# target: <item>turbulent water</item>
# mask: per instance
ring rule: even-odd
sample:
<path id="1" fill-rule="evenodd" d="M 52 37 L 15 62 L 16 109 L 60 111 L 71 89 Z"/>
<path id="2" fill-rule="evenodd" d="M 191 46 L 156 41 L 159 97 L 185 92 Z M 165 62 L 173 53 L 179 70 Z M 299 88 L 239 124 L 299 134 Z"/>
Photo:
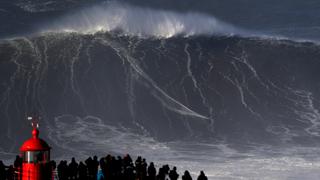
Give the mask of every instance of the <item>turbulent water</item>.
<path id="1" fill-rule="evenodd" d="M 188 168 L 195 176 L 200 170 L 204 170 L 210 179 L 320 179 L 320 108 L 320 48 L 317 35 L 312 33 L 313 27 L 304 22 L 304 33 L 297 31 L 283 32 L 292 26 L 288 23 L 279 28 L 275 20 L 273 26 L 262 28 L 258 21 L 256 26 L 249 23 L 253 17 L 238 23 L 231 23 L 234 18 L 217 11 L 217 16 L 212 15 L 212 11 L 195 6 L 190 8 L 188 12 L 182 11 L 179 3 L 172 10 L 165 2 L 156 10 L 157 2 L 129 4 L 116 2 L 53 1 L 44 2 L 15 0 L 0 3 L 0 18 L 3 22 L 12 20 L 0 28 L 0 34 L 3 38 L 0 42 L 0 135 L 0 159 L 9 160 L 13 159 L 23 141 L 30 136 L 30 124 L 25 118 L 34 112 L 41 115 L 40 125 L 41 135 L 53 148 L 53 157 L 56 159 L 76 157 L 80 159 L 95 154 L 100 156 L 108 153 L 142 155 L 151 161 L 176 165 L 181 172 Z M 267 7 L 262 3 L 255 11 L 260 8 L 262 16 L 266 22 L 273 16 L 263 16 Z M 303 7 L 318 6 L 310 1 L 310 4 L 295 4 Z M 296 21 L 297 29 L 302 29 L 302 21 Z M 278 6 L 285 15 L 285 6 Z M 244 18 L 248 15 L 244 13 L 238 18 Z M 233 1 L 226 1 L 223 8 Z M 287 13 L 289 21 L 293 14 Z"/>

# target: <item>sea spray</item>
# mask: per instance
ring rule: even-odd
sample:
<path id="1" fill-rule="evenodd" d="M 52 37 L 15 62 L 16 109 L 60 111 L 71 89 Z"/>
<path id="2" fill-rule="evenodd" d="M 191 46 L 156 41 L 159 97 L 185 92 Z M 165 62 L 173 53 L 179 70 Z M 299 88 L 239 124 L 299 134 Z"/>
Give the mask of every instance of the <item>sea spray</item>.
<path id="1" fill-rule="evenodd" d="M 136 7 L 117 3 L 107 3 L 102 6 L 96 6 L 84 9 L 78 12 L 67 15 L 57 20 L 52 24 L 46 26 L 41 32 L 73 32 L 91 34 L 98 32 L 120 31 L 124 34 L 128 35 L 143 36 L 151 36 L 155 37 L 166 38 L 178 35 L 188 36 L 197 35 L 233 35 L 238 34 L 243 35 L 247 35 L 247 32 L 222 21 L 219 20 L 213 16 L 192 12 L 183 14 L 183 13 L 174 12 L 163 10 L 155 10 L 153 9 Z"/>

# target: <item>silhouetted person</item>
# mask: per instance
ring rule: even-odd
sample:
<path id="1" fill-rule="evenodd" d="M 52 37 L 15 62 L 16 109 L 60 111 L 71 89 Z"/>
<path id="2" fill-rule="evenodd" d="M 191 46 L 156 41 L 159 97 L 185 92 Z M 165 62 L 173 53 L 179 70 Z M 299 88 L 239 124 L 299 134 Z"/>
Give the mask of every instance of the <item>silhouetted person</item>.
<path id="1" fill-rule="evenodd" d="M 155 180 L 156 178 L 156 167 L 155 169 L 154 164 L 152 161 L 149 166 L 147 172 L 148 170 L 148 180 Z"/>
<path id="2" fill-rule="evenodd" d="M 56 168 L 56 162 L 52 160 L 50 161 L 44 165 L 41 166 L 45 166 L 47 167 L 41 170 L 42 178 L 45 179 L 51 179 L 55 178 L 56 174 L 54 174 L 54 172 Z M 40 160 L 39 163 L 41 163 Z"/>
<path id="3" fill-rule="evenodd" d="M 15 160 L 14 163 L 14 168 L 21 168 L 22 166 L 22 158 L 21 157 L 17 155 Z"/>
<path id="4" fill-rule="evenodd" d="M 147 169 L 148 165 L 146 161 L 146 159 L 142 159 L 141 168 L 142 168 L 141 172 L 142 170 L 142 179 L 146 179 L 147 175 Z"/>
<path id="5" fill-rule="evenodd" d="M 163 169 L 164 172 L 166 177 L 169 173 L 170 169 L 169 165 L 165 165 L 164 164 Z"/>
<path id="6" fill-rule="evenodd" d="M 91 180 L 95 180 L 97 179 L 97 175 L 98 167 L 99 163 L 97 159 L 97 155 L 96 157 L 95 155 L 93 160 L 90 156 L 85 162 L 85 163 L 88 169 L 88 179 Z"/>
<path id="7" fill-rule="evenodd" d="M 114 158 L 109 154 L 104 158 L 105 164 L 105 179 L 113 179 L 114 174 L 113 170 L 114 172 L 113 168 L 114 170 L 113 166 L 113 162 Z"/>
<path id="8" fill-rule="evenodd" d="M 90 157 L 86 159 L 85 162 L 86 165 L 88 170 L 88 179 L 90 180 L 94 179 L 94 172 L 93 163 L 93 159 Z"/>
<path id="9" fill-rule="evenodd" d="M 19 175 L 21 180 L 22 175 L 21 177 L 20 171 L 21 173 L 22 163 L 22 158 L 21 157 L 17 155 L 15 160 L 14 163 L 14 169 L 18 172 L 20 173 L 15 173 L 15 179 L 19 179 Z"/>
<path id="10" fill-rule="evenodd" d="M 0 178 L 1 180 L 5 180 L 6 176 L 6 173 L 5 166 L 1 160 L 0 162 Z"/>
<path id="11" fill-rule="evenodd" d="M 166 175 L 164 167 L 160 167 L 162 168 L 159 168 L 159 172 L 157 176 L 157 180 L 165 180 Z"/>
<path id="12" fill-rule="evenodd" d="M 88 178 L 87 172 L 87 168 L 85 164 L 82 162 L 80 162 L 78 168 L 78 170 L 79 180 L 87 180 Z"/>
<path id="13" fill-rule="evenodd" d="M 53 171 L 56 169 L 56 163 L 53 159 L 52 161 L 51 159 L 50 164 Z"/>
<path id="14" fill-rule="evenodd" d="M 163 165 L 162 168 L 159 169 L 159 173 L 157 177 L 158 179 L 159 180 L 165 180 L 169 173 L 170 167 L 169 169 L 169 165 Z"/>
<path id="15" fill-rule="evenodd" d="M 14 167 L 11 165 L 10 165 L 6 172 L 6 174 L 7 180 L 14 180 Z"/>
<path id="16" fill-rule="evenodd" d="M 185 171 L 183 177 L 182 175 L 182 180 L 192 180 L 192 178 L 189 172 L 190 171 Z"/>
<path id="17" fill-rule="evenodd" d="M 76 162 L 74 157 L 73 157 L 70 164 L 69 165 L 68 170 L 69 168 L 69 178 L 72 180 L 77 179 L 78 169 L 78 163 Z"/>
<path id="18" fill-rule="evenodd" d="M 124 180 L 135 180 L 135 176 L 134 169 L 131 165 L 124 167 L 124 172 L 123 176 Z"/>
<path id="19" fill-rule="evenodd" d="M 54 177 L 56 178 L 56 174 L 54 173 L 57 167 L 56 164 L 57 163 L 53 160 L 51 160 L 50 163 L 50 170 L 52 171 L 48 172 L 49 174 L 49 176 Z"/>
<path id="20" fill-rule="evenodd" d="M 73 157 L 70 163 L 68 168 L 69 170 L 70 179 L 77 179 L 78 169 L 78 164 L 75 159 L 74 157 Z"/>
<path id="21" fill-rule="evenodd" d="M 93 167 L 94 178 L 95 180 L 97 176 L 99 163 L 98 158 L 99 157 L 95 156 L 93 157 L 92 166 L 93 166 L 92 169 Z"/>
<path id="22" fill-rule="evenodd" d="M 198 176 L 197 180 L 208 180 L 206 176 L 203 171 L 201 171 L 199 176 Z"/>
<path id="23" fill-rule="evenodd" d="M 113 157 L 112 155 L 110 164 L 111 178 L 114 179 L 115 179 L 116 173 L 115 174 L 116 170 L 116 165 L 115 167 L 116 163 L 116 160 L 114 156 Z"/>
<path id="24" fill-rule="evenodd" d="M 67 162 L 65 161 L 60 161 L 59 165 L 57 167 L 58 174 L 59 180 L 67 180 L 68 178 L 68 171 L 67 173 L 68 169 Z"/>
<path id="25" fill-rule="evenodd" d="M 132 159 L 129 154 L 126 154 L 123 159 L 123 166 L 126 167 L 130 166 L 133 167 L 133 164 Z"/>
<path id="26" fill-rule="evenodd" d="M 142 160 L 141 156 L 138 156 L 135 162 L 135 168 L 136 174 L 136 178 L 141 180 L 143 177 L 143 171 Z"/>
<path id="27" fill-rule="evenodd" d="M 119 156 L 118 156 L 114 163 L 115 171 L 115 179 L 123 179 L 122 176 L 122 158 Z"/>
<path id="28" fill-rule="evenodd" d="M 177 180 L 179 176 L 179 175 L 176 170 L 178 169 L 175 167 L 172 168 L 174 169 L 169 172 L 169 176 L 170 180 Z"/>
<path id="29" fill-rule="evenodd" d="M 100 169 L 101 169 L 103 174 L 106 179 L 108 179 L 107 176 L 107 172 L 108 174 L 107 169 L 107 165 L 106 158 L 100 158 L 99 163 Z M 98 171 L 99 173 L 99 170 Z"/>

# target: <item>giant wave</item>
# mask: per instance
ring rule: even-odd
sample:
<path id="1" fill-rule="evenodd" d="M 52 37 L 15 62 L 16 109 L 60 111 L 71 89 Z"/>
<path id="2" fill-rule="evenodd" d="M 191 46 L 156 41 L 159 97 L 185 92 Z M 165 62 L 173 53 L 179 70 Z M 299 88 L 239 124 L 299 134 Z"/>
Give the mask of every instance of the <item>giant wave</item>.
<path id="1" fill-rule="evenodd" d="M 258 179 L 261 175 L 268 179 L 283 179 L 302 176 L 316 179 L 320 165 L 317 157 L 320 137 L 320 92 L 319 88 L 320 46 L 314 43 L 247 37 L 253 34 L 218 20 L 213 17 L 195 13 L 184 14 L 115 4 L 108 4 L 103 7 L 92 7 L 61 18 L 52 25 L 39 25 L 38 29 L 43 33 L 32 36 L 3 40 L 0 44 L 0 115 L 2 119 L 0 129 L 0 158 L 8 158 L 17 152 L 20 144 L 29 133 L 30 129 L 24 119 L 30 112 L 37 111 L 41 114 L 41 134 L 53 146 L 55 158 L 84 157 L 94 154 L 104 155 L 105 151 L 123 154 L 127 152 L 137 155 L 141 153 L 150 160 L 155 159 L 163 163 L 178 164 L 180 168 L 192 169 L 194 173 L 203 168 L 212 177 L 224 179 Z M 239 172 L 238 164 L 243 164 L 243 168 Z"/>

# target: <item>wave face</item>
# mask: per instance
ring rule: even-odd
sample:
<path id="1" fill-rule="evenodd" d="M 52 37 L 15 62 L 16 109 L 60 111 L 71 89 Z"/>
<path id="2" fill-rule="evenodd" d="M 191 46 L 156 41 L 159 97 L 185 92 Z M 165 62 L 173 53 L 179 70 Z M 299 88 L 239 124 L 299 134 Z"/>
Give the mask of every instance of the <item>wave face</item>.
<path id="1" fill-rule="evenodd" d="M 234 28 L 233 26 L 218 20 L 215 17 L 197 13 L 183 13 L 185 14 L 170 11 L 149 9 L 147 8 L 142 8 L 126 5 L 121 5 L 115 2 L 84 9 L 79 12 L 71 14 L 58 20 L 52 25 L 50 25 L 42 31 L 88 33 L 92 34 L 101 31 L 105 32 L 116 31 L 120 31 L 124 34 L 138 36 L 149 36 L 166 38 L 178 35 L 190 36 L 195 35 L 223 35 L 244 34 L 244 31 Z"/>
<path id="2" fill-rule="evenodd" d="M 1 43 L 1 108 L 3 140 L 1 146 L 17 148 L 17 143 L 4 143 L 19 140 L 29 131 L 24 119 L 28 112 L 40 111 L 46 135 L 50 137 L 57 129 L 66 129 L 60 126 L 59 117 L 70 117 L 70 123 L 75 122 L 71 119 L 82 119 L 88 117 L 99 119 L 99 123 L 120 128 L 126 128 L 133 132 L 163 141 L 182 140 L 187 141 L 198 140 L 205 141 L 224 140 L 230 143 L 244 143 L 257 142 L 267 144 L 291 143 L 296 144 L 316 144 L 320 136 L 319 105 L 318 67 L 319 67 L 319 46 L 314 44 L 272 40 L 231 37 L 218 37 L 196 36 L 187 38 L 183 37 L 176 37 L 165 39 L 141 38 L 133 36 L 123 36 L 116 33 L 103 33 L 91 35 L 85 35 L 73 33 L 53 33 L 31 38 L 23 38 L 5 41 Z M 60 138 L 52 137 L 53 141 Z"/>

